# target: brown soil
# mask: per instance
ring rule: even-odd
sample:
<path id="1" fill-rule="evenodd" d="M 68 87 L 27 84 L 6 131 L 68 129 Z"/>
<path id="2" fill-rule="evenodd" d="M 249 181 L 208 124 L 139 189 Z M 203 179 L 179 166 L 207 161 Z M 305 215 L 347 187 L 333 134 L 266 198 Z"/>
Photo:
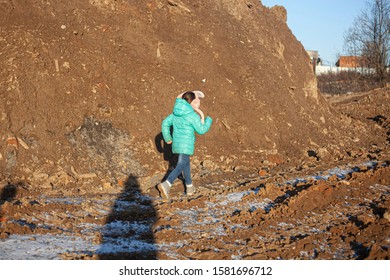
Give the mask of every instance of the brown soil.
<path id="1" fill-rule="evenodd" d="M 285 10 L 281 7 L 265 8 L 257 1 L 225 0 L 216 2 L 177 0 L 126 1 L 122 0 L 56 1 L 33 1 L 9 0 L 0 4 L 0 90 L 0 180 L 1 184 L 0 213 L 0 258 L 54 258 L 77 259 L 100 258 L 215 259 L 388 259 L 390 242 L 389 227 L 389 130 L 389 88 L 339 97 L 326 97 L 319 92 L 306 52 L 287 27 Z M 172 157 L 161 139 L 160 127 L 162 119 L 171 112 L 176 94 L 189 89 L 200 89 L 206 93 L 201 108 L 215 120 L 210 132 L 197 138 L 196 153 L 192 158 L 194 181 L 199 191 L 192 197 L 184 197 L 181 181 L 174 184 L 171 201 L 160 200 L 156 187 L 172 163 Z M 27 247 L 35 253 L 31 256 L 24 253 Z"/>

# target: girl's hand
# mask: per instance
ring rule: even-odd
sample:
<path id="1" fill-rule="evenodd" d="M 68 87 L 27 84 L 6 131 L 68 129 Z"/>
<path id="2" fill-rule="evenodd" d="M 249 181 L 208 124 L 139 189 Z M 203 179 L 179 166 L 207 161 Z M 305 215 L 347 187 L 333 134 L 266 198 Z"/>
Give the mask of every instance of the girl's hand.
<path id="1" fill-rule="evenodd" d="M 167 144 L 172 144 L 172 141 L 168 141 L 170 142 L 167 142 Z"/>
<path id="2" fill-rule="evenodd" d="M 199 109 L 200 105 L 200 99 L 197 98 L 195 99 L 191 102 L 191 105 L 194 109 L 195 110 Z"/>
<path id="3" fill-rule="evenodd" d="M 198 108 L 194 108 L 195 111 L 200 115 L 202 124 L 204 124 L 204 118 L 205 120 L 204 116 L 204 113 Z"/>

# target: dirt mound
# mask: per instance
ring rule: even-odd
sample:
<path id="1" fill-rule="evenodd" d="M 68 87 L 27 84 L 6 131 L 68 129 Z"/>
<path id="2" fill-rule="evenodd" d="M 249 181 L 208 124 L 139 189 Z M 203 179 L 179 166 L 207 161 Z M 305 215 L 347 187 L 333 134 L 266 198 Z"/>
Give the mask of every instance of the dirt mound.
<path id="1" fill-rule="evenodd" d="M 373 132 L 377 137 L 373 143 L 373 146 L 381 146 L 382 143 L 387 143 L 387 149 L 390 142 L 390 106 L 388 105 L 390 100 L 390 87 L 386 87 L 362 93 L 357 93 L 338 96 L 328 96 L 330 102 L 342 112 L 357 123 L 365 124 L 371 127 Z"/>
<path id="2" fill-rule="evenodd" d="M 258 1 L 121 0 L 55 1 L 7 0 L 0 3 L 0 86 L 2 93 L 0 97 L 0 259 L 120 259 L 389 259 L 389 88 L 341 97 L 326 97 L 319 93 L 308 55 L 286 25 L 286 11 L 283 7 L 266 8 Z M 206 93 L 203 110 L 214 118 L 211 131 L 197 140 L 196 153 L 192 159 L 196 195 L 190 197 L 184 196 L 182 182 L 175 182 L 171 191 L 172 200 L 161 200 L 155 187 L 175 159 L 161 137 L 161 120 L 171 112 L 175 97 L 181 92 L 197 89 Z"/>
<path id="3" fill-rule="evenodd" d="M 214 163 L 224 171 L 238 164 L 256 168 L 264 161 L 290 162 L 304 159 L 311 150 L 322 153 L 324 157 L 343 154 L 343 148 L 352 144 L 348 128 L 329 107 L 322 95 L 317 92 L 316 82 L 306 52 L 287 27 L 285 9 L 278 7 L 269 10 L 256 1 L 226 0 L 216 2 L 168 0 L 140 1 L 68 1 L 64 3 L 56 1 L 30 1 L 10 0 L 1 5 L 1 40 L 0 71 L 2 94 L 0 101 L 1 117 L 0 165 L 7 180 L 13 180 L 17 176 L 30 182 L 36 179 L 36 174 L 53 179 L 52 183 L 62 185 L 64 181 L 54 179 L 64 173 L 72 175 L 65 182 L 74 181 L 72 168 L 79 174 L 95 174 L 97 178 L 114 182 L 130 173 L 139 176 L 148 176 L 165 171 L 166 165 L 156 146 L 162 119 L 171 112 L 175 96 L 184 90 L 199 89 L 207 93 L 202 107 L 215 121 L 211 131 L 203 137 L 199 137 L 193 163 L 199 168 L 205 159 Z M 85 127 L 85 120 L 92 120 L 112 127 L 116 134 L 126 135 L 119 140 L 106 138 L 107 145 L 95 146 L 94 152 L 82 146 L 97 140 L 87 133 L 84 138 L 70 137 Z M 119 159 L 105 149 L 118 151 Z M 97 153 L 104 156 L 96 160 Z"/>

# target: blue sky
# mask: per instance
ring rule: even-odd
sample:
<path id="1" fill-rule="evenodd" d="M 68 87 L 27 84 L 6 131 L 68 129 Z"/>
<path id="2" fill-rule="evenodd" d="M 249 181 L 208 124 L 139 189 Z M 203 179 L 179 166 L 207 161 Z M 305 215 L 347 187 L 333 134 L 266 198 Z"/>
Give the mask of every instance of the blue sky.
<path id="1" fill-rule="evenodd" d="M 355 18 L 365 9 L 367 0 L 262 0 L 263 5 L 269 7 L 276 5 L 281 5 L 285 7 L 287 11 L 287 24 L 295 36 L 307 50 L 317 50 L 321 59 L 328 65 L 335 65 L 338 55 L 343 55 L 344 34 L 353 24 Z"/>

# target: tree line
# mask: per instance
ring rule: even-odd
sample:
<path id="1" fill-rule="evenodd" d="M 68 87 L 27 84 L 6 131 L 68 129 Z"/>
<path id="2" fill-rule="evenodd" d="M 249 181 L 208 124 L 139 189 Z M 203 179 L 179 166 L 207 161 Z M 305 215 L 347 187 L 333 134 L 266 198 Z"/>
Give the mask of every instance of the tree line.
<path id="1" fill-rule="evenodd" d="M 388 71 L 389 65 L 390 37 L 390 0 L 372 0 L 366 2 L 365 9 L 355 18 L 352 26 L 344 33 L 344 49 L 351 55 L 359 56 L 363 58 L 367 67 L 375 69 L 375 78 L 379 82 L 385 83 L 389 75 Z"/>

